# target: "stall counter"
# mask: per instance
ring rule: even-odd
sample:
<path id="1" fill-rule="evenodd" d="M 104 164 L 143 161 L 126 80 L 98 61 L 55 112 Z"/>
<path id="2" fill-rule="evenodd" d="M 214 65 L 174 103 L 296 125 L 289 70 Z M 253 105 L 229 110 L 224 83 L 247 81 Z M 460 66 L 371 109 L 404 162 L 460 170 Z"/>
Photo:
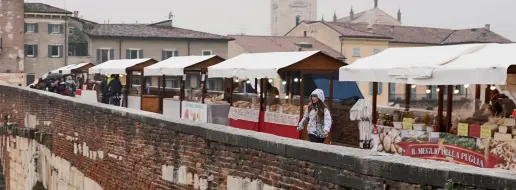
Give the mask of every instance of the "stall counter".
<path id="1" fill-rule="evenodd" d="M 164 116 L 172 118 L 177 119 L 181 118 L 180 108 L 181 104 L 179 99 L 175 98 L 166 98 L 164 99 L 163 100 L 163 114 Z"/>
<path id="2" fill-rule="evenodd" d="M 140 110 L 141 108 L 141 97 L 139 96 L 133 96 L 129 95 L 128 98 L 128 106 L 127 106 L 128 108 Z"/>

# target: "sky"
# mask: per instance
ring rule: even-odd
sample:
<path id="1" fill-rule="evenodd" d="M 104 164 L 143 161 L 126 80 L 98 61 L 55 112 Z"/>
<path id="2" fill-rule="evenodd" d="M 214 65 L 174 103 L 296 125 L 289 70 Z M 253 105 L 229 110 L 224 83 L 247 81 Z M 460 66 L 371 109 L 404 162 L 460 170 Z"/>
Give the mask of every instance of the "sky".
<path id="1" fill-rule="evenodd" d="M 270 0 L 128 0 L 25 0 L 25 2 L 41 2 L 72 11 L 79 11 L 79 15 L 86 19 L 101 23 L 107 22 L 112 23 L 148 23 L 162 21 L 168 19 L 169 11 L 174 15 L 174 26 L 224 35 L 229 34 L 270 35 Z M 491 25 L 491 30 L 516 42 L 516 25 L 511 22 L 511 18 L 516 18 L 516 0 L 387 0 L 379 0 L 379 8 L 383 10 L 395 18 L 399 8 L 402 12 L 402 25 L 434 27 L 454 29 L 475 28 L 484 27 L 486 23 Z M 335 11 L 339 18 L 349 15 L 351 5 L 356 13 L 369 9 L 373 7 L 373 0 L 318 0 L 318 19 L 324 17 L 326 21 L 331 20 Z"/>

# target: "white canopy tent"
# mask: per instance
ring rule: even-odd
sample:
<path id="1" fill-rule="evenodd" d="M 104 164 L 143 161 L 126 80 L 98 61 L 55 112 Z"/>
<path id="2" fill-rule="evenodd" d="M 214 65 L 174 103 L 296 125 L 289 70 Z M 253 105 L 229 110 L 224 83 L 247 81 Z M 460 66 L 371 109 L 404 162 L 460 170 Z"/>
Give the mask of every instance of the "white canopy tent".
<path id="1" fill-rule="evenodd" d="M 90 74 L 126 74 L 126 69 L 135 65 L 146 62 L 152 59 L 149 58 L 144 58 L 146 59 L 131 59 L 111 60 L 95 66 L 89 69 Z"/>
<path id="2" fill-rule="evenodd" d="M 85 66 L 91 63 L 88 62 L 86 63 L 82 63 L 70 65 L 69 67 L 63 68 L 61 70 L 63 75 L 67 75 L 71 74 L 74 69 L 77 69 Z"/>
<path id="3" fill-rule="evenodd" d="M 61 67 L 57 69 L 51 71 L 49 72 L 54 74 L 59 73 L 59 71 L 62 71 L 62 74 L 65 75 L 64 70 L 65 70 L 72 67 L 76 66 L 76 64 L 72 64 L 70 65 L 66 65 L 68 66 Z M 46 73 L 42 75 L 42 79 L 45 79 L 48 75 L 49 73 Z"/>
<path id="4" fill-rule="evenodd" d="M 434 77 L 435 70 L 439 68 L 451 65 L 461 57 L 470 54 L 475 54 L 490 44 L 466 44 L 462 45 L 440 46 L 405 48 L 390 48 L 376 55 L 360 59 L 349 65 L 339 68 L 339 79 L 342 81 L 379 82 L 404 83 L 422 85 L 433 85 L 458 84 L 453 80 L 449 81 L 439 80 L 439 77 Z M 457 73 L 450 77 L 458 77 Z M 481 65 L 479 64 L 470 63 L 474 65 Z M 484 61 L 483 64 L 489 64 Z"/>
<path id="5" fill-rule="evenodd" d="M 213 66 L 208 67 L 209 78 L 229 78 L 233 77 L 242 78 L 276 78 L 278 75 L 278 70 L 285 67 L 292 65 L 313 55 L 320 51 L 300 51 L 298 52 L 282 52 L 242 54 L 238 56 Z"/>
<path id="6" fill-rule="evenodd" d="M 144 72 L 145 76 L 158 76 L 167 75 L 171 76 L 184 75 L 184 70 L 185 68 L 207 60 L 212 58 L 216 56 L 214 55 L 210 55 L 212 56 L 190 56 L 172 57 L 162 61 L 150 66 L 144 68 Z"/>

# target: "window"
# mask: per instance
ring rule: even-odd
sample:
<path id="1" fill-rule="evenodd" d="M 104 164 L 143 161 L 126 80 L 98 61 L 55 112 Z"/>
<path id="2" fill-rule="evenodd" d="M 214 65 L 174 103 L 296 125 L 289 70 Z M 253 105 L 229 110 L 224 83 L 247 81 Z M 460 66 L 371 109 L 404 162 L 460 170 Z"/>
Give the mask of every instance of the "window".
<path id="1" fill-rule="evenodd" d="M 202 53 L 203 56 L 207 56 L 212 55 L 212 51 L 210 50 L 203 50 Z"/>
<path id="2" fill-rule="evenodd" d="M 373 55 L 377 54 L 381 51 L 379 49 L 375 48 L 373 50 Z"/>
<path id="3" fill-rule="evenodd" d="M 353 48 L 353 57 L 360 57 L 360 48 Z"/>
<path id="4" fill-rule="evenodd" d="M 143 57 L 143 50 L 135 49 L 127 49 L 126 52 L 126 59 L 138 59 Z"/>
<path id="5" fill-rule="evenodd" d="M 300 17 L 302 16 L 298 15 L 296 17 L 296 25 L 300 24 L 301 17 L 300 19 Z"/>
<path id="6" fill-rule="evenodd" d="M 223 91 L 224 80 L 221 78 L 210 78 L 205 82 L 207 82 L 206 85 L 207 90 L 214 91 Z"/>
<path id="7" fill-rule="evenodd" d="M 73 27 L 69 27 L 68 29 L 68 33 L 69 35 L 73 35 L 75 32 L 75 28 Z"/>
<path id="8" fill-rule="evenodd" d="M 56 58 L 57 58 L 61 57 L 62 53 L 62 46 L 60 45 L 49 45 L 48 51 L 49 57 Z"/>
<path id="9" fill-rule="evenodd" d="M 178 56 L 178 51 L 176 50 L 162 50 L 162 60 L 163 60 L 167 59 L 171 57 L 175 57 Z"/>
<path id="10" fill-rule="evenodd" d="M 175 76 L 165 76 L 165 87 L 168 88 L 180 88 L 180 83 L 181 77 Z"/>
<path id="11" fill-rule="evenodd" d="M 109 51 L 108 49 L 101 49 L 101 63 L 105 62 L 110 60 Z"/>
<path id="12" fill-rule="evenodd" d="M 30 45 L 25 45 L 26 57 L 37 57 L 37 49 L 38 51 L 37 45 L 32 44 Z"/>
<path id="13" fill-rule="evenodd" d="M 60 24 L 49 24 L 49 33 L 52 34 L 61 34 L 61 29 L 62 25 Z"/>
<path id="14" fill-rule="evenodd" d="M 37 32 L 37 24 L 33 23 L 26 23 L 26 32 Z"/>

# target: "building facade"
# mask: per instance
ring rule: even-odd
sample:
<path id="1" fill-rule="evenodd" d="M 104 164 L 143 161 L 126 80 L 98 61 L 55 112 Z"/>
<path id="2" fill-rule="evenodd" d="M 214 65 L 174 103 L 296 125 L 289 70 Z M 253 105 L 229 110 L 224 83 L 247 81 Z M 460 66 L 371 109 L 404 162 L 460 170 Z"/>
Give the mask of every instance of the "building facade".
<path id="1" fill-rule="evenodd" d="M 24 32 L 25 36 L 24 45 L 24 53 L 25 61 L 24 65 L 27 76 L 27 83 L 30 83 L 43 74 L 66 65 L 68 56 L 67 52 L 68 34 L 68 19 L 72 13 L 68 11 L 42 3 L 25 3 Z"/>
<path id="2" fill-rule="evenodd" d="M 0 84 L 25 85 L 26 77 L 24 73 L 24 45 L 23 22 L 24 4 L 23 0 L 4 0 L 0 2 L 0 26 Z"/>
<path id="3" fill-rule="evenodd" d="M 302 21 L 305 20 L 316 20 L 317 14 L 317 0 L 271 0 L 271 36 L 283 36 L 291 29 Z"/>

